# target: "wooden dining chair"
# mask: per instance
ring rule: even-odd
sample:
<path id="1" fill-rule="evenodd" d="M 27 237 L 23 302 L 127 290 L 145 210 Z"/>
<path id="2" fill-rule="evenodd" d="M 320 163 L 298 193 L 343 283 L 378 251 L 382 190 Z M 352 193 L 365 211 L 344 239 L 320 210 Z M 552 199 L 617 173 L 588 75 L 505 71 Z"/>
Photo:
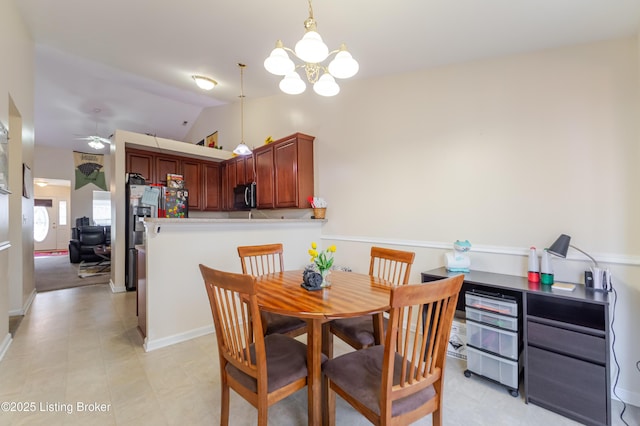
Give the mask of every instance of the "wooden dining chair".
<path id="1" fill-rule="evenodd" d="M 465 276 L 459 275 L 429 283 L 399 286 L 392 289 L 390 299 L 391 311 L 384 344 L 350 352 L 330 360 L 323 365 L 323 388 L 327 402 L 324 415 L 330 425 L 335 425 L 335 393 L 340 396 L 375 425 L 408 425 L 432 412 L 432 425 L 442 425 L 442 403 L 447 344 L 459 294 Z"/>
<path id="2" fill-rule="evenodd" d="M 410 252 L 378 247 L 371 247 L 369 275 L 375 276 L 395 285 L 403 285 L 408 283 L 410 272 L 415 256 L 415 252 Z M 374 325 L 375 316 L 371 315 L 357 317 L 337 319 L 331 322 L 329 328 L 330 333 L 338 337 L 354 348 L 359 349 L 365 348 L 382 342 L 376 340 L 376 334 L 383 334 L 383 331 L 376 333 Z M 382 327 L 388 322 L 384 317 Z"/>
<path id="3" fill-rule="evenodd" d="M 283 247 L 281 243 L 273 244 L 247 246 L 238 246 L 237 250 L 241 260 L 242 272 L 248 274 L 255 276 L 284 271 L 283 256 Z M 263 334 L 267 335 L 276 333 L 296 337 L 307 332 L 306 326 L 306 322 L 298 318 L 267 312 L 261 312 L 263 330 Z"/>
<path id="4" fill-rule="evenodd" d="M 221 414 L 220 425 L 226 426 L 229 422 L 230 387 L 258 410 L 258 425 L 267 425 L 268 407 L 306 386 L 307 378 L 306 345 L 290 337 L 278 334 L 266 336 L 249 331 L 249 324 L 253 323 L 254 329 L 260 329 L 262 325 L 257 302 L 255 277 L 249 275 L 224 272 L 212 269 L 200 264 L 200 269 L 206 288 L 212 312 L 217 340 L 220 366 L 221 396 Z"/>

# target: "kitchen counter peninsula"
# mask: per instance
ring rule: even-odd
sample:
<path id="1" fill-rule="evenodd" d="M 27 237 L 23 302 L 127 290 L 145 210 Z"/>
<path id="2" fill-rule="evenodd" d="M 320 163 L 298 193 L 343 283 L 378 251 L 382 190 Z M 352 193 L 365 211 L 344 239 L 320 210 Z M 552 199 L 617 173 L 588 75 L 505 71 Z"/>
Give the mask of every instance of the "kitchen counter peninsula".
<path id="1" fill-rule="evenodd" d="M 190 218 L 186 219 L 160 218 L 146 218 L 144 224 L 147 231 L 143 250 L 145 264 L 139 265 L 141 279 L 138 283 L 138 326 L 144 338 L 144 350 L 149 351 L 214 332 L 213 322 L 204 284 L 198 267 L 201 263 L 215 269 L 238 273 L 242 272 L 237 246 L 282 243 L 284 247 L 284 269 L 303 269 L 309 262 L 308 249 L 311 242 L 320 240 L 322 227 L 327 220 L 301 219 L 234 219 Z"/>

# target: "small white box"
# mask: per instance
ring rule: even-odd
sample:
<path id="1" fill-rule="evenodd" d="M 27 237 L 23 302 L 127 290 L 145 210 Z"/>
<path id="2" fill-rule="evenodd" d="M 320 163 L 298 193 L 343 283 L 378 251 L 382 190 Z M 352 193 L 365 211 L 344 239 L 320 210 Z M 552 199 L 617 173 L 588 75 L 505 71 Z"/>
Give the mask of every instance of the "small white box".
<path id="1" fill-rule="evenodd" d="M 455 357 L 456 358 L 466 360 L 467 358 L 467 346 L 466 325 L 465 321 L 461 320 L 454 319 L 452 326 L 449 340 L 447 350 L 447 356 Z"/>

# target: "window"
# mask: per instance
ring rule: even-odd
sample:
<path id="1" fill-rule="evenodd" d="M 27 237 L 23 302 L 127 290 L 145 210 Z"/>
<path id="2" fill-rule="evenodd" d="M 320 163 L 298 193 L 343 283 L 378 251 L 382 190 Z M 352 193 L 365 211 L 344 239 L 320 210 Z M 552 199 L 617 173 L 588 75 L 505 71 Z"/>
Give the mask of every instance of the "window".
<path id="1" fill-rule="evenodd" d="M 61 226 L 66 226 L 67 224 L 67 201 L 65 200 L 61 200 L 59 201 L 58 212 L 58 224 Z"/>
<path id="2" fill-rule="evenodd" d="M 110 192 L 106 191 L 93 191 L 93 220 L 95 225 L 99 225 L 104 226 L 111 225 L 111 209 Z"/>

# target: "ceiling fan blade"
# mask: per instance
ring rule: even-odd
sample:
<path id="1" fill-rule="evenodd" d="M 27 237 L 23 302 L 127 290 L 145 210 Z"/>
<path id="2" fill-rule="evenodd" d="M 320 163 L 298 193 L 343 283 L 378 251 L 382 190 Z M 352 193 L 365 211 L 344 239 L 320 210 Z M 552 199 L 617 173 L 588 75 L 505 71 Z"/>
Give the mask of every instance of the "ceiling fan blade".
<path id="1" fill-rule="evenodd" d="M 111 141 L 108 139 L 102 137 L 96 136 L 90 136 L 86 137 L 79 137 L 75 138 L 75 140 L 79 140 L 96 141 L 107 144 L 111 144 Z"/>

